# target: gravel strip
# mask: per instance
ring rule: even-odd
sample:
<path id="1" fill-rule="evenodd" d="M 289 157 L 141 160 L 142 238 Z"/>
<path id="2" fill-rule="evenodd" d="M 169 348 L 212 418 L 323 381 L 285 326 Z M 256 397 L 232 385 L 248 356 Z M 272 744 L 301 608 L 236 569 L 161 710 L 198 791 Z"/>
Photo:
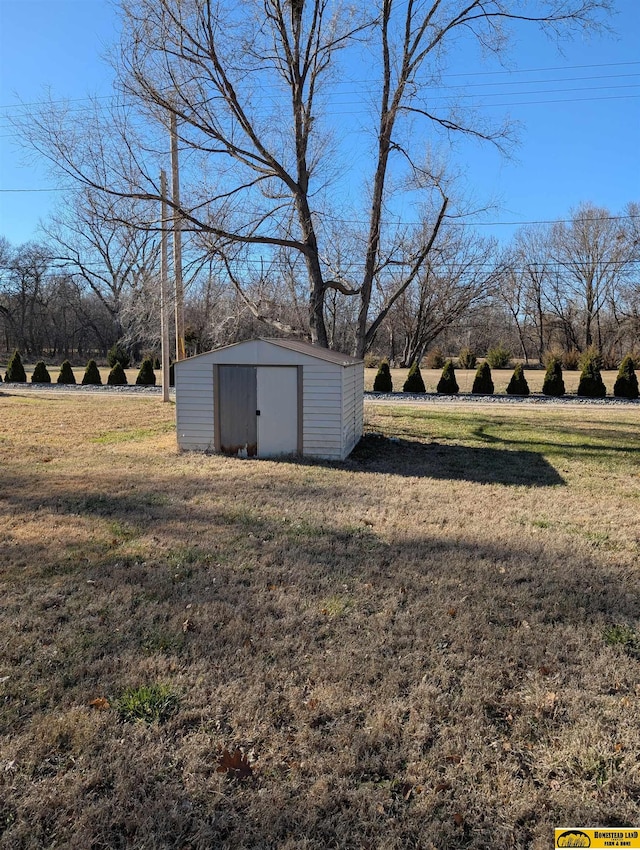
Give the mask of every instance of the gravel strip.
<path id="1" fill-rule="evenodd" d="M 568 395 L 559 398 L 535 394 L 528 396 L 510 396 L 505 394 L 483 395 L 468 393 L 460 393 L 456 395 L 450 395 L 434 393 L 414 394 L 410 393 L 381 393 L 364 391 L 364 401 L 400 404 L 406 403 L 427 405 L 440 403 L 457 404 L 547 405 L 628 406 L 640 406 L 640 399 L 631 400 L 608 397 L 601 399 L 584 398 Z M 77 393 L 135 394 L 157 396 L 162 396 L 162 386 L 115 385 L 77 385 L 14 383 L 0 383 L 0 393 L 10 391 Z M 175 399 L 175 388 L 171 387 L 170 398 Z"/>
<path id="2" fill-rule="evenodd" d="M 131 394 L 162 396 L 162 386 L 123 385 L 119 386 L 109 385 L 86 385 L 78 384 L 74 385 L 53 383 L 49 384 L 17 383 L 5 382 L 0 385 L 0 393 L 5 392 L 25 391 L 30 392 L 84 393 Z M 175 398 L 175 388 L 171 387 L 169 393 L 171 398 Z"/>
<path id="3" fill-rule="evenodd" d="M 433 393 L 418 394 L 404 393 L 388 393 L 364 392 L 365 401 L 389 403 L 434 404 L 442 403 L 453 404 L 468 404 L 530 405 L 607 406 L 640 406 L 640 399 L 630 400 L 611 397 L 595 399 L 566 395 L 562 397 L 552 397 L 539 394 L 533 394 L 529 396 L 493 395 L 482 395 L 467 393 L 452 395 Z"/>

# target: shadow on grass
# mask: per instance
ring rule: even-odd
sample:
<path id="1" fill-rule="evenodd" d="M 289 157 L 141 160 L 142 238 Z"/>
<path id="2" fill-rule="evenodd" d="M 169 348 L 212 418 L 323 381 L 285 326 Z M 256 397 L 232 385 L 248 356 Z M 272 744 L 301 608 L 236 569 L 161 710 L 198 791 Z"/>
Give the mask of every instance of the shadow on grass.
<path id="1" fill-rule="evenodd" d="M 521 823 L 522 809 L 488 792 L 495 758 L 493 742 L 512 735 L 535 751 L 547 738 L 562 739 L 569 721 L 561 710 L 547 713 L 526 701 L 535 684 L 548 699 L 553 666 L 582 694 L 585 665 L 577 645 L 606 621 L 638 617 L 637 586 L 620 578 L 608 560 L 532 537 L 510 542 L 417 529 L 390 539 L 368 527 L 348 527 L 337 518 L 275 510 L 291 498 L 292 480 L 272 477 L 269 463 L 249 467 L 257 473 L 238 504 L 239 475 L 184 482 L 123 469 L 100 481 L 103 489 L 43 481 L 44 495 L 26 495 L 26 480 L 10 479 L 7 517 L 38 510 L 127 522 L 144 515 L 158 527 L 150 552 L 124 556 L 116 550 L 73 562 L 74 575 L 45 571 L 45 539 L 17 545 L 15 555 L 29 565 L 28 581 L 18 574 L 4 631 L 30 664 L 14 659 L 2 706 L 24 751 L 30 745 L 38 783 L 33 791 L 25 765 L 3 773 L 7 847 L 43 846 L 195 849 L 340 850 L 509 846 L 521 850 L 548 836 L 551 825 L 573 817 L 605 823 L 607 817 L 633 823 L 635 810 L 631 801 L 613 812 L 609 797 L 589 796 L 580 809 L 534 784 L 540 778 L 517 746 L 500 751 L 500 772 L 544 799 L 544 824 Z M 135 675 L 171 676 L 184 694 L 184 712 L 164 728 L 120 724 L 112 714 L 98 720 L 85 705 L 92 695 L 118 693 Z M 386 441 L 372 457 L 355 457 L 345 469 L 431 476 L 457 456 L 460 464 L 480 464 L 484 482 L 492 465 L 513 463 L 510 452 Z M 244 783 L 221 780 L 216 768 L 217 747 L 246 742 L 249 733 L 257 754 L 255 776 Z M 63 723 L 65 710 L 70 719 L 61 729 L 77 746 L 76 755 L 63 734 L 52 735 L 48 749 L 38 749 L 29 721 Z M 353 497 L 352 476 L 337 474 L 326 485 L 337 505 Z M 426 790 L 413 794 L 405 766 L 409 756 L 417 763 Z M 477 735 L 458 758 L 455 741 L 465 741 L 469 728 Z M 485 789 L 474 788 L 480 771 L 489 772 Z M 29 697 L 35 672 L 42 691 Z M 318 507 L 327 495 L 318 485 Z"/>
<path id="2" fill-rule="evenodd" d="M 536 452 L 521 450 L 503 450 L 484 447 L 470 447 L 432 443 L 369 434 L 364 436 L 349 458 L 348 464 L 359 472 L 379 472 L 411 477 L 426 477 L 441 480 L 459 480 L 485 484 L 499 484 L 510 486 L 550 487 L 565 484 L 564 480 L 542 455 Z"/>

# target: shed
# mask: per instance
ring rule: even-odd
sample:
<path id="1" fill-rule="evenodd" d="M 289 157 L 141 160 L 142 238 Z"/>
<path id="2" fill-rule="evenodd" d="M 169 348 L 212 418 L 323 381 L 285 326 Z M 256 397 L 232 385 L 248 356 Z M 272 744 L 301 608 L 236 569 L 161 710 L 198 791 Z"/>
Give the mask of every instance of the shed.
<path id="1" fill-rule="evenodd" d="M 258 338 L 224 347 L 175 363 L 177 439 L 180 448 L 186 450 L 215 451 L 241 456 L 273 457 L 288 454 L 338 460 L 346 458 L 358 442 L 363 431 L 364 361 L 298 340 Z"/>

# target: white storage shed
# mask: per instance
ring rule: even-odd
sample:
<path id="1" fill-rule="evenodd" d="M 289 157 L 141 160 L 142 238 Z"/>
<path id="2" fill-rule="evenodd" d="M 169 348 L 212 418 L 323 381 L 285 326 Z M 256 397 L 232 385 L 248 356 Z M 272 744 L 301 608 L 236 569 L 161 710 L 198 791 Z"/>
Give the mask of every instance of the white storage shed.
<path id="1" fill-rule="evenodd" d="M 213 451 L 248 457 L 274 457 L 288 454 L 338 460 L 346 458 L 361 438 L 363 425 L 364 364 L 361 360 L 297 340 L 260 338 L 227 346 L 175 363 L 177 439 L 180 448 L 186 450 Z"/>

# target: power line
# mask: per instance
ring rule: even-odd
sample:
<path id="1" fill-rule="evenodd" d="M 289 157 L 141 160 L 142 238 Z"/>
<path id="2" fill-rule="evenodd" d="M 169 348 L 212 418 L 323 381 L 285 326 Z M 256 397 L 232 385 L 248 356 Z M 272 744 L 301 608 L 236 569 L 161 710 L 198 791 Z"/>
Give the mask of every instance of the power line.
<path id="1" fill-rule="evenodd" d="M 595 76 L 529 80 L 515 80 L 505 84 L 521 87 L 537 84 L 543 84 L 577 82 L 591 82 L 595 80 L 602 80 L 638 77 L 640 73 L 636 72 L 622 75 L 603 75 Z M 537 91 L 525 91 L 483 92 L 481 96 L 492 97 L 522 94 L 552 93 L 570 91 L 584 91 L 614 89 L 631 87 L 635 84 L 627 85 L 607 85 L 595 87 L 575 87 L 567 89 L 554 88 Z M 454 97 L 478 97 L 474 94 L 456 94 L 457 90 L 461 88 L 484 88 L 488 86 L 505 85 L 501 82 L 495 83 L 461 84 L 454 86 L 448 86 L 430 85 L 426 87 L 429 91 L 441 91 L 450 90 Z M 30 104 L 0 107 L 5 110 L 12 109 L 16 110 L 29 106 L 43 106 L 60 103 L 83 103 L 91 99 L 85 98 L 44 102 L 34 102 Z M 337 96 L 342 97 L 346 95 L 359 95 L 363 89 L 349 89 L 336 92 Z M 90 111 L 91 106 L 82 106 L 67 110 L 74 113 Z M 443 94 L 434 96 L 439 100 L 447 99 L 450 95 Z M 114 98 L 110 95 L 99 98 L 104 100 Z M 122 105 L 134 105 L 138 102 L 133 101 Z M 371 87 L 371 81 L 364 81 Z M 350 105 L 349 101 L 340 105 Z M 8 114 L 0 117 L 9 118 Z"/>
<path id="2" fill-rule="evenodd" d="M 484 270 L 495 273 L 503 270 L 516 273 L 526 273 L 537 267 L 542 271 L 555 274 L 562 271 L 571 274 L 576 267 L 588 266 L 587 262 L 574 261 L 570 263 L 557 261 L 537 262 L 518 264 L 510 264 L 503 269 L 499 261 L 493 262 L 458 262 L 454 260 L 446 262 L 435 262 L 431 269 L 436 275 L 439 271 L 458 272 L 478 272 Z M 62 278 L 79 278 L 86 281 L 86 277 L 80 272 L 71 270 L 65 267 L 55 267 L 38 275 L 40 280 L 58 280 Z M 632 260 L 604 261 L 601 266 L 608 272 L 619 272 L 625 269 L 633 273 L 640 268 L 640 261 Z M 249 274 L 253 274 L 264 265 L 259 259 L 249 260 L 234 263 L 237 272 L 243 271 Z M 290 265 L 272 260 L 268 265 L 268 271 L 276 271 L 287 275 L 291 273 Z M 220 268 L 209 272 L 204 272 L 203 277 L 224 278 L 224 269 Z M 350 263 L 348 268 L 356 270 L 363 268 L 366 264 L 362 261 Z M 353 279 L 355 275 L 346 274 L 345 279 Z M 299 279 L 304 276 L 304 272 L 300 272 Z M 102 266 L 100 270 L 105 271 L 106 267 Z M 411 265 L 407 260 L 406 267 Z M 571 264 L 571 270 L 566 269 Z"/>
<path id="3" fill-rule="evenodd" d="M 606 216 L 557 219 L 531 220 L 489 221 L 456 221 L 448 219 L 444 222 L 445 226 L 472 227 L 491 227 L 564 224 L 597 222 L 606 221 L 617 221 L 634 220 L 640 218 L 640 214 L 626 214 Z M 0 189 L 0 193 L 11 192 L 21 192 L 25 193 L 38 192 L 61 192 L 68 191 L 64 188 L 21 188 L 17 189 Z M 368 224 L 368 220 L 360 219 L 351 219 L 328 216 L 333 222 L 344 224 L 352 224 L 359 225 Z M 398 226 L 419 225 L 423 223 L 416 220 L 394 220 L 393 224 Z"/>
<path id="4" fill-rule="evenodd" d="M 640 61 L 632 60 L 634 61 L 626 61 L 610 63 L 585 64 L 566 66 L 552 66 L 524 69 L 477 72 L 468 73 L 464 72 L 450 73 L 442 76 L 452 77 L 450 76 L 481 76 L 504 75 L 534 73 L 549 71 L 575 70 L 584 69 L 610 67 L 616 67 L 634 65 L 640 65 Z"/>
<path id="5" fill-rule="evenodd" d="M 511 107 L 556 104 L 565 103 L 569 104 L 623 100 L 631 100 L 640 98 L 640 94 L 627 94 L 623 95 L 602 96 L 581 98 L 563 98 L 559 99 L 528 101 L 515 101 L 500 103 L 487 103 L 465 104 L 465 109 L 507 108 Z M 328 110 L 322 114 L 328 116 L 354 115 L 358 112 L 366 112 L 365 107 L 354 109 L 354 102 L 347 102 L 342 104 L 345 108 L 341 110 Z M 14 133 L 0 135 L 0 139 L 15 138 Z M 572 89 L 576 91 L 589 91 L 589 89 Z M 501 94 L 505 97 L 509 96 L 507 92 Z M 488 96 L 498 96 L 497 92 Z M 633 89 L 638 86 L 628 86 Z M 610 87 L 614 89 L 623 87 Z M 553 89 L 548 93 L 554 93 Z"/>
<path id="6" fill-rule="evenodd" d="M 523 69 L 477 72 L 459 72 L 443 74 L 441 78 L 446 79 L 455 77 L 474 78 L 488 76 L 512 76 L 520 74 L 539 73 L 554 71 L 587 70 L 589 69 L 640 66 L 640 61 L 634 61 L 563 66 L 552 66 Z M 32 101 L 24 103 L 0 105 L 1 110 L 21 110 L 28 107 L 35 107 L 73 103 L 92 103 L 105 100 L 115 100 L 117 95 L 109 94 L 83 97 L 79 98 L 62 98 L 45 101 Z M 637 74 L 626 74 L 562 78 L 547 80 L 513 80 L 512 85 L 530 85 L 536 83 L 565 82 L 581 80 L 587 81 L 595 79 L 612 79 L 622 76 L 633 76 Z M 334 85 L 371 85 L 371 79 L 350 79 L 342 81 L 337 81 Z M 462 83 L 451 86 L 442 86 L 434 85 L 434 88 L 457 88 L 467 84 Z M 478 83 L 469 85 L 474 87 L 479 86 L 496 85 L 500 83 Z M 133 100 L 120 102 L 124 106 L 131 105 L 137 102 Z"/>
<path id="7" fill-rule="evenodd" d="M 66 191 L 65 188 L 33 188 L 32 189 L 26 188 L 0 188 L 0 193 L 36 193 L 57 192 Z"/>
<path id="8" fill-rule="evenodd" d="M 481 83 L 468 83 L 460 84 L 454 88 L 471 88 L 504 85 L 514 85 L 521 86 L 537 84 L 544 84 L 582 81 L 587 82 L 595 80 L 599 80 L 618 79 L 639 76 L 639 72 L 632 73 L 605 75 L 597 75 L 570 77 L 559 77 L 548 79 L 522 80 L 515 80 L 511 82 Z M 434 88 L 441 88 L 436 86 Z"/>

